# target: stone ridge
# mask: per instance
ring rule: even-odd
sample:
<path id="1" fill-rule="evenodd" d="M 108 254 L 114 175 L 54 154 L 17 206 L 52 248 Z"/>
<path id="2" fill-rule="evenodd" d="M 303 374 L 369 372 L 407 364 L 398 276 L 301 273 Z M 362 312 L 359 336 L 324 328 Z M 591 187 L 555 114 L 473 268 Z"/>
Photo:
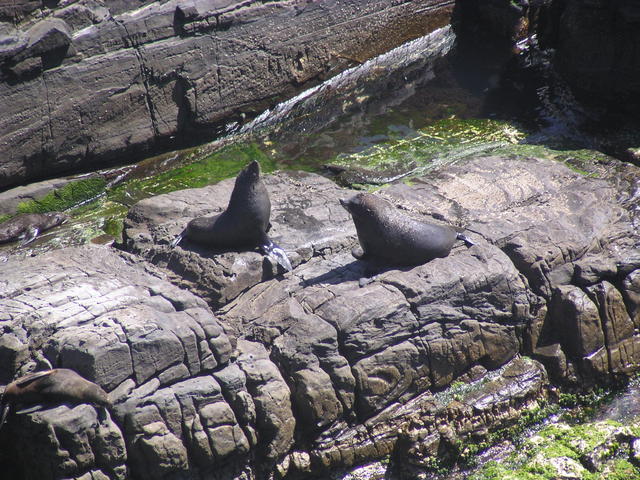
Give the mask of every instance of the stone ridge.
<path id="1" fill-rule="evenodd" d="M 0 30 L 4 39 L 0 47 L 0 97 L 4 106 L 0 126 L 0 153 L 4 159 L 0 168 L 0 188 L 79 169 L 95 169 L 113 160 L 122 163 L 148 153 L 215 137 L 218 127 L 258 112 L 295 93 L 309 80 L 331 76 L 347 68 L 352 58 L 361 62 L 448 23 L 452 2 L 448 0 L 393 1 L 389 0 L 255 1 L 172 0 L 134 3 L 118 1 L 96 2 L 92 1 L 66 2 L 54 8 L 40 8 L 39 2 L 23 2 L 0 8 Z M 12 17 L 17 23 L 2 23 Z"/>

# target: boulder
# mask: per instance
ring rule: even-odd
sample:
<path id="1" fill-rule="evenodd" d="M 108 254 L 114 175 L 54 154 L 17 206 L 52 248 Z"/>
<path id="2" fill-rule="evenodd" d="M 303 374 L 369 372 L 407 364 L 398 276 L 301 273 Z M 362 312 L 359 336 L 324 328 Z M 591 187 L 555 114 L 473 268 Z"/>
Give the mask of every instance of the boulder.
<path id="1" fill-rule="evenodd" d="M 62 406 L 32 414 L 11 416 L 2 434 L 3 450 L 9 450 L 21 469 L 17 477 L 66 478 L 101 472 L 109 478 L 126 478 L 127 468 L 143 472 L 151 478 L 159 478 L 190 466 L 189 454 L 201 451 L 202 435 L 211 446 L 210 459 L 226 459 L 233 452 L 247 453 L 249 444 L 222 394 L 222 389 L 210 374 L 229 365 L 235 344 L 202 300 L 166 282 L 160 273 L 143 265 L 130 256 L 105 247 L 87 246 L 58 250 L 22 261 L 12 258 L 0 265 L 3 280 L 0 289 L 3 357 L 2 379 L 12 379 L 42 364 L 70 368 L 109 391 L 114 405 L 109 416 L 85 404 L 69 409 Z M 45 456 L 46 461 L 32 462 L 34 454 Z M 185 438 L 185 431 L 193 432 L 194 438 Z M 9 442 L 10 437 L 20 437 L 20 442 Z M 33 438 L 42 438 L 42 442 L 33 444 Z"/>
<path id="2" fill-rule="evenodd" d="M 217 214 L 226 209 L 234 184 L 233 178 L 211 186 L 156 196 L 137 203 L 130 211 L 125 221 L 124 232 L 126 249 L 169 271 L 174 282 L 204 298 L 215 309 L 228 303 L 245 290 L 279 274 L 277 265 L 257 250 L 245 252 L 216 252 L 184 239 L 176 248 L 171 249 L 170 244 L 192 218 Z M 265 176 L 264 182 L 270 196 L 272 206 L 270 238 L 287 252 L 294 267 L 314 256 L 326 255 L 344 248 L 353 241 L 355 230 L 349 216 L 336 199 L 346 193 L 329 180 L 319 176 L 302 172 Z"/>

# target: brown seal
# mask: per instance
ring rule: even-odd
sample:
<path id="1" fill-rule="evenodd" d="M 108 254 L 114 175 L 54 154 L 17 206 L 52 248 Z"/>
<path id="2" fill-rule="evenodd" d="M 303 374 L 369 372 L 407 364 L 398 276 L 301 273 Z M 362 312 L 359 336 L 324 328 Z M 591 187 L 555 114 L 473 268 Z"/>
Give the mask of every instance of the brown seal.
<path id="1" fill-rule="evenodd" d="M 58 404 L 69 403 L 73 404 L 88 403 L 104 407 L 111 407 L 111 402 L 106 392 L 98 385 L 85 379 L 74 371 L 69 369 L 60 368 L 36 372 L 21 377 L 7 385 L 2 395 L 0 406 L 2 413 L 0 427 L 4 422 L 9 410 L 10 405 L 19 405 L 23 407 L 36 407 L 48 404 Z"/>
<path id="2" fill-rule="evenodd" d="M 22 245 L 25 245 L 33 241 L 41 231 L 47 230 L 64 223 L 69 220 L 69 216 L 60 212 L 50 212 L 47 213 L 20 214 L 0 224 L 0 243 L 7 243 L 23 239 Z"/>
<path id="3" fill-rule="evenodd" d="M 288 271 L 293 269 L 283 249 L 274 243 L 267 234 L 270 227 L 270 220 L 271 205 L 268 193 L 265 186 L 260 177 L 260 164 L 254 160 L 238 174 L 228 205 L 225 211 L 218 215 L 206 217 L 198 217 L 190 221 L 184 231 L 170 244 L 173 248 L 185 237 L 189 240 L 202 245 L 219 249 L 235 249 L 258 248 L 266 255 L 271 257 Z"/>
<path id="4" fill-rule="evenodd" d="M 446 226 L 417 220 L 403 213 L 388 202 L 377 195 L 361 193 L 347 200 L 340 200 L 341 205 L 351 213 L 357 232 L 361 249 L 356 248 L 352 252 L 353 256 L 359 259 L 376 259 L 395 265 L 417 265 L 439 257 L 445 257 L 449 254 L 454 243 L 458 239 L 464 241 L 467 246 L 475 244 L 465 236 Z"/>

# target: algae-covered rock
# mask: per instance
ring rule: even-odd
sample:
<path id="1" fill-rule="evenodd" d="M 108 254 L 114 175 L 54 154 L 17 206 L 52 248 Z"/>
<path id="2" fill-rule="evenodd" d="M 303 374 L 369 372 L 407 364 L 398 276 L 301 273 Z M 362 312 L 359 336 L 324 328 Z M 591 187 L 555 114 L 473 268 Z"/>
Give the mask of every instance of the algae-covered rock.
<path id="1" fill-rule="evenodd" d="M 560 422 L 546 426 L 529 438 L 523 440 L 516 451 L 500 462 L 492 461 L 481 467 L 479 471 L 469 476 L 470 480 L 529 479 L 543 480 L 561 478 L 566 479 L 587 480 L 631 479 L 640 477 L 640 470 L 633 456 L 633 446 L 638 440 L 639 425 L 637 421 L 627 425 L 612 421 L 599 421 L 575 425 Z"/>

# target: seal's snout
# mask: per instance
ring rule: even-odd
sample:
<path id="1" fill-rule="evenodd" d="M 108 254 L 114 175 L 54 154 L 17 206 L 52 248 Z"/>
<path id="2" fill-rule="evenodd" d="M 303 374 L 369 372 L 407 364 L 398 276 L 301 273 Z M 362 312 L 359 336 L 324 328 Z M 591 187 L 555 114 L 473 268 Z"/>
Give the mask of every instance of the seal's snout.
<path id="1" fill-rule="evenodd" d="M 341 199 L 339 199 L 339 201 L 342 207 L 349 211 L 349 200 Z"/>

